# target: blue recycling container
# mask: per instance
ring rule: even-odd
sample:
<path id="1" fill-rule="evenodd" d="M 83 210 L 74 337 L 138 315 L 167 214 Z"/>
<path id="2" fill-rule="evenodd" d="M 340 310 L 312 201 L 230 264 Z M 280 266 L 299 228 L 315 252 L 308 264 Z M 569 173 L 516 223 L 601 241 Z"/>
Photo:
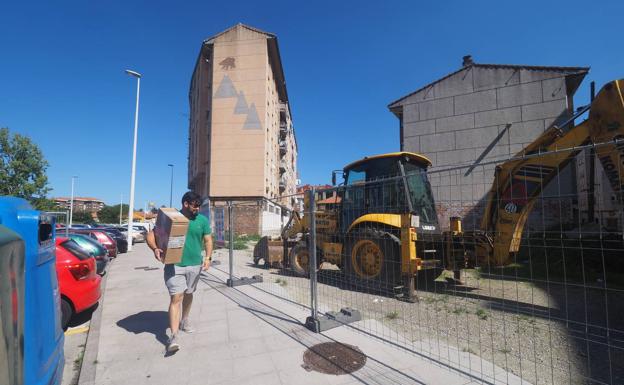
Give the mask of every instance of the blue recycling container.
<path id="1" fill-rule="evenodd" d="M 23 240 L 24 256 L 23 343 L 23 385 L 61 385 L 64 365 L 64 335 L 61 325 L 60 296 L 55 263 L 55 220 L 53 216 L 34 210 L 25 199 L 2 196 L 0 200 L 0 225 L 4 230 L 9 229 Z M 3 252 L 0 258 L 6 258 Z M 16 385 L 22 385 L 19 381 Z"/>

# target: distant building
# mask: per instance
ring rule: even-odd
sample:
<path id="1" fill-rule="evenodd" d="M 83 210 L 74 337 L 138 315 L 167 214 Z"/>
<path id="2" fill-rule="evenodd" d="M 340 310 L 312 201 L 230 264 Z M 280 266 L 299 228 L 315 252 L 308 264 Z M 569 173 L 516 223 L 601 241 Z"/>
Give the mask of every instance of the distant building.
<path id="1" fill-rule="evenodd" d="M 467 227 L 479 226 L 485 198 L 493 183 L 496 162 L 513 157 L 552 125 L 566 121 L 574 112 L 573 95 L 590 69 L 586 67 L 557 67 L 474 63 L 470 56 L 466 56 L 460 69 L 413 92 L 389 104 L 388 108 L 399 120 L 401 150 L 423 154 L 432 161 L 430 180 L 442 228 L 448 225 L 448 217 L 455 215 L 463 216 Z M 577 184 L 577 167 L 574 161 L 560 172 L 555 184 L 544 192 L 545 196 L 565 196 L 569 198 L 563 204 L 560 200 L 541 201 L 549 214 L 546 219 L 558 220 L 560 214 L 565 216 L 564 220 L 578 220 L 577 194 L 584 188 Z M 439 173 L 434 171 L 454 166 L 468 166 L 462 170 Z M 566 206 L 562 211 L 560 204 Z"/>
<path id="2" fill-rule="evenodd" d="M 279 232 L 283 221 L 283 208 L 290 209 L 296 204 L 297 146 L 283 70 L 276 36 L 241 23 L 205 40 L 202 44 L 191 80 L 189 92 L 190 115 L 189 136 L 188 188 L 210 199 L 212 207 L 222 208 L 228 200 L 237 202 L 236 233 L 270 234 Z M 221 211 L 216 217 L 221 218 Z"/>
<path id="3" fill-rule="evenodd" d="M 105 206 L 104 202 L 100 200 L 95 198 L 83 197 L 73 197 L 73 212 L 85 212 L 94 213 L 99 211 Z M 53 198 L 53 200 L 60 208 L 64 209 L 69 210 L 71 205 L 71 198 L 63 197 L 59 197 L 57 198 Z"/>

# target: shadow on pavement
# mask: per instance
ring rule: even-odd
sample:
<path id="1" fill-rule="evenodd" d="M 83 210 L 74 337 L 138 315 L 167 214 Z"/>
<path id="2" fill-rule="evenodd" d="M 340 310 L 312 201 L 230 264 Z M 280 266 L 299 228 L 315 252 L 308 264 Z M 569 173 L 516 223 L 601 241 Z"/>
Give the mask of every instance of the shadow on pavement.
<path id="1" fill-rule="evenodd" d="M 148 333 L 152 333 L 160 343 L 166 346 L 168 341 L 168 338 L 166 334 L 166 330 L 169 325 L 168 313 L 165 311 L 142 311 L 118 321 L 117 325 L 122 328 L 135 334 Z"/>
<path id="2" fill-rule="evenodd" d="M 94 306 L 80 313 L 76 314 L 69 320 L 68 327 L 74 327 L 79 326 L 86 323 L 86 322 L 90 321 L 93 314 L 98 307 L 100 303 L 96 303 Z"/>

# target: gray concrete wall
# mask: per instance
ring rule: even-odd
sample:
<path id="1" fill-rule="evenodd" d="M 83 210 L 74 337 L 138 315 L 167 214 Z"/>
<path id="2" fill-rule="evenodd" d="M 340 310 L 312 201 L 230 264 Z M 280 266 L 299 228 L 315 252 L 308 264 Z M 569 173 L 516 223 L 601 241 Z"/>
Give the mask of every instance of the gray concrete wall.
<path id="1" fill-rule="evenodd" d="M 403 150 L 423 154 L 433 162 L 431 182 L 436 200 L 440 209 L 441 224 L 445 226 L 448 215 L 468 215 L 478 203 L 482 202 L 493 181 L 495 164 L 483 165 L 484 163 L 506 159 L 516 154 L 537 137 L 556 120 L 567 114 L 567 92 L 564 73 L 556 71 L 542 71 L 500 67 L 475 67 L 464 69 L 402 100 Z M 571 177 L 557 179 L 556 190 L 566 194 L 575 193 L 576 189 Z M 434 176 L 437 170 L 462 165 L 476 167 L 466 176 L 467 169 L 456 172 L 442 172 L 439 178 Z M 476 212 L 476 218 L 467 219 L 478 226 L 479 216 Z M 482 160 L 476 165 L 477 158 Z M 573 171 L 565 174 L 573 175 Z"/>

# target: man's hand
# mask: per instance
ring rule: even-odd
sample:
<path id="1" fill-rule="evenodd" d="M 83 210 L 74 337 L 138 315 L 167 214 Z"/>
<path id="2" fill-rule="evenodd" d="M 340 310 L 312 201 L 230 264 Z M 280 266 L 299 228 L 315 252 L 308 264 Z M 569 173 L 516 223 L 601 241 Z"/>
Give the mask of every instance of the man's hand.
<path id="1" fill-rule="evenodd" d="M 156 249 L 153 249 L 154 255 L 156 259 L 157 260 L 162 263 L 163 261 L 163 257 L 161 255 L 163 252 L 163 250 L 158 248 L 154 248 Z"/>
<path id="2" fill-rule="evenodd" d="M 204 257 L 202 268 L 203 271 L 207 271 L 210 267 L 211 263 L 211 259 L 207 257 L 205 259 Z"/>

